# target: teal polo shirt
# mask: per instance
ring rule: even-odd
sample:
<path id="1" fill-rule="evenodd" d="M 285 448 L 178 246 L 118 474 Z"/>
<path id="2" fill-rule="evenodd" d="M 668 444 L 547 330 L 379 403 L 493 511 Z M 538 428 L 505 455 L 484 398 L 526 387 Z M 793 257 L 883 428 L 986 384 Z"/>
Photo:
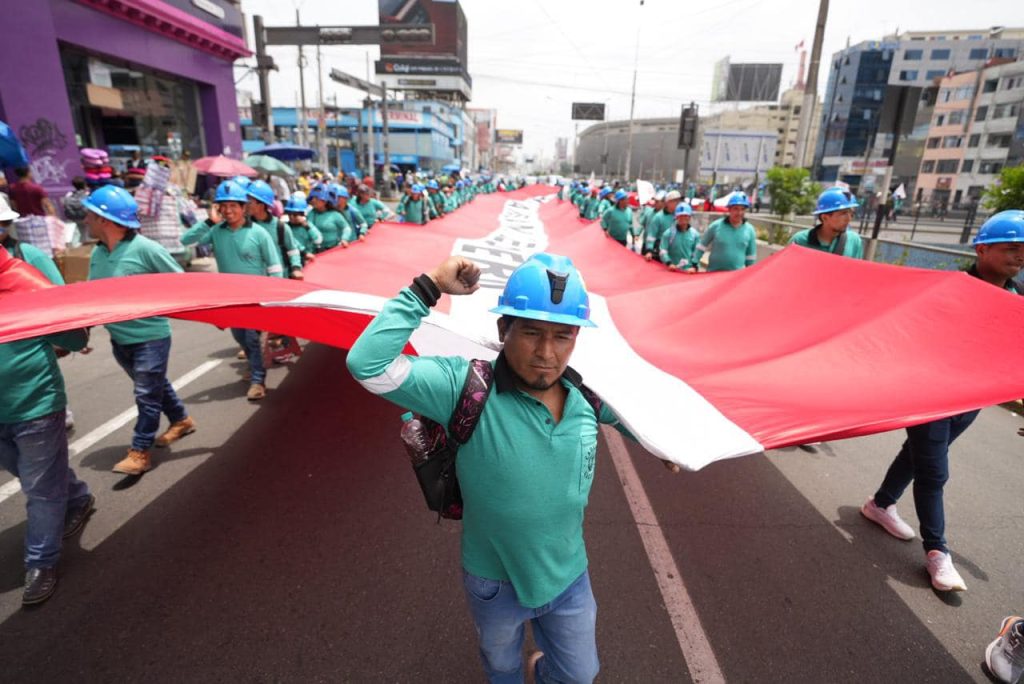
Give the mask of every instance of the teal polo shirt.
<path id="1" fill-rule="evenodd" d="M 52 283 L 56 285 L 65 285 L 65 282 L 53 259 L 36 247 L 28 243 L 16 241 L 12 238 L 0 242 L 12 257 L 21 259 L 38 270 Z"/>
<path id="2" fill-rule="evenodd" d="M 813 249 L 834 254 L 837 253 L 839 238 L 838 234 L 829 244 L 822 244 L 818 239 L 818 230 L 820 226 L 814 228 L 802 230 L 793 235 L 788 244 L 794 244 Z M 842 256 L 859 259 L 863 259 L 863 245 L 861 237 L 857 232 L 846 229 L 846 242 L 843 249 Z"/>
<path id="3" fill-rule="evenodd" d="M 692 267 L 694 254 L 696 253 L 696 246 L 699 242 L 701 236 L 692 226 L 682 229 L 676 224 L 675 228 L 671 228 L 662 235 L 659 246 L 659 257 L 662 263 L 682 268 Z"/>
<path id="4" fill-rule="evenodd" d="M 182 268 L 164 247 L 135 231 L 128 231 L 125 237 L 110 251 L 104 243 L 98 243 L 91 253 L 88 281 L 108 278 L 160 273 L 181 273 Z M 122 345 L 136 344 L 166 338 L 172 334 L 167 317 L 157 316 L 104 325 L 113 341 Z M 125 287 L 130 288 L 130 284 L 126 282 Z"/>
<path id="5" fill-rule="evenodd" d="M 626 241 L 631 234 L 633 226 L 633 214 L 630 208 L 621 209 L 617 207 L 612 207 L 605 212 L 601 218 L 601 226 L 611 237 L 619 241 Z"/>
<path id="6" fill-rule="evenodd" d="M 733 227 L 726 216 L 711 224 L 703 234 L 697 247 L 698 253 L 695 257 L 696 261 L 700 260 L 704 251 L 710 249 L 709 263 L 708 272 L 737 270 L 752 265 L 756 260 L 756 233 L 752 225 L 745 221 L 738 227 Z"/>
<path id="7" fill-rule="evenodd" d="M 472 438 L 458 451 L 457 472 L 464 502 L 462 534 L 462 565 L 471 574 L 490 579 L 511 581 L 523 606 L 540 607 L 561 594 L 588 566 L 582 524 L 595 470 L 599 420 L 579 389 L 581 378 L 569 368 L 560 380 L 568 393 L 561 421 L 556 422 L 545 405 L 517 388 L 502 356 L 495 363 L 495 384 Z M 401 354 L 410 337 L 430 310 L 408 287 L 388 302 L 352 347 L 346 359 L 349 370 L 366 389 L 398 405 L 447 426 L 465 379 L 470 362 L 460 357 L 418 357 Z M 599 422 L 618 425 L 615 415 L 604 406 Z"/>
<path id="8" fill-rule="evenodd" d="M 0 344 L 0 424 L 10 424 L 36 419 L 65 409 L 67 403 L 64 382 L 53 347 L 58 346 L 71 351 L 78 351 L 85 347 L 88 337 L 84 330 L 73 330 L 47 336 Z"/>
<path id="9" fill-rule="evenodd" d="M 378 200 L 370 197 L 368 202 L 362 203 L 357 200 L 354 202 L 355 207 L 362 217 L 367 227 L 370 228 L 378 221 L 378 214 L 387 214 L 388 210 L 386 206 Z"/>
<path id="10" fill-rule="evenodd" d="M 322 237 L 322 243 L 320 249 L 324 250 L 336 247 L 342 240 L 346 230 L 351 230 L 349 223 L 337 210 L 331 209 L 322 212 L 312 209 L 306 216 L 308 224 L 318 230 Z"/>
<path id="11" fill-rule="evenodd" d="M 184 245 L 197 244 L 212 245 L 219 273 L 227 273 L 284 277 L 281 255 L 275 242 L 264 229 L 247 222 L 242 226 L 233 230 L 223 222 L 213 224 L 208 220 L 197 224 L 182 234 L 181 241 Z"/>

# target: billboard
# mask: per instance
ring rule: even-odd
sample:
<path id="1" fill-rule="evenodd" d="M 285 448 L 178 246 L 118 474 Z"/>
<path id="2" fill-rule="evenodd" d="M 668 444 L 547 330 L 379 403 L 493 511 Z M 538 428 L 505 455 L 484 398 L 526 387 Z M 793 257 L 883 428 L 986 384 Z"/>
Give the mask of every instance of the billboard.
<path id="1" fill-rule="evenodd" d="M 712 92 L 712 102 L 722 102 L 737 101 L 741 102 L 774 101 L 778 99 L 782 68 L 782 63 L 763 63 L 731 64 L 727 56 L 715 64 L 713 75 Z"/>
<path id="2" fill-rule="evenodd" d="M 495 129 L 495 142 L 498 144 L 514 144 L 518 145 L 523 143 L 523 131 L 515 129 Z"/>
<path id="3" fill-rule="evenodd" d="M 594 120 L 601 121 L 605 120 L 605 103 L 572 103 L 572 120 Z"/>
<path id="4" fill-rule="evenodd" d="M 439 58 L 455 62 L 465 70 L 468 64 L 467 53 L 467 41 L 468 31 L 465 15 L 457 0 L 378 0 L 379 24 L 383 27 L 389 24 L 433 24 L 435 37 L 434 44 L 419 44 L 404 42 L 389 42 L 382 40 L 380 47 L 382 59 L 399 56 Z"/>
<path id="5" fill-rule="evenodd" d="M 773 166 L 778 134 L 774 131 L 707 130 L 703 134 L 699 172 L 703 176 L 709 176 L 714 173 L 752 176 L 756 172 L 765 172 Z"/>

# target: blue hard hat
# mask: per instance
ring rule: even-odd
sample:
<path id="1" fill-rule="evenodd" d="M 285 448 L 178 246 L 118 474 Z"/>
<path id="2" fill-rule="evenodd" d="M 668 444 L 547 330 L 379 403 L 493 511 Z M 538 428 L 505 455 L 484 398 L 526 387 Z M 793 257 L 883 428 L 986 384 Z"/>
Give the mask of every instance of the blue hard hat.
<path id="1" fill-rule="evenodd" d="M 346 188 L 340 185 L 335 187 L 335 195 L 336 199 L 350 199 L 350 194 Z"/>
<path id="2" fill-rule="evenodd" d="M 318 199 L 333 204 L 336 200 L 335 194 L 330 184 L 320 183 L 313 187 L 309 194 L 309 200 Z"/>
<path id="3" fill-rule="evenodd" d="M 625 190 L 621 190 L 616 191 L 614 195 L 614 201 L 617 202 L 628 198 L 628 194 Z"/>
<path id="4" fill-rule="evenodd" d="M 245 188 L 233 180 L 227 180 L 220 183 L 217 188 L 214 200 L 216 202 L 232 202 L 247 203 L 247 198 Z"/>
<path id="5" fill-rule="evenodd" d="M 243 188 L 248 188 L 249 184 L 253 182 L 249 177 L 239 175 L 229 179 L 237 184 Z"/>
<path id="6" fill-rule="evenodd" d="M 82 201 L 83 206 L 88 210 L 123 227 L 137 229 L 141 227 L 138 217 L 138 204 L 134 197 L 127 191 L 121 187 L 110 185 L 105 185 L 98 188 Z"/>
<path id="7" fill-rule="evenodd" d="M 288 198 L 284 206 L 284 211 L 291 213 L 305 213 L 309 207 L 305 196 L 301 193 L 295 193 Z"/>
<path id="8" fill-rule="evenodd" d="M 516 268 L 507 281 L 497 307 L 489 310 L 493 313 L 556 323 L 587 327 L 597 327 L 590 320 L 589 298 L 581 275 L 568 257 L 545 253 L 538 253 Z"/>
<path id="9" fill-rule="evenodd" d="M 246 195 L 271 208 L 275 202 L 275 198 L 273 190 L 267 182 L 260 180 L 253 180 L 245 189 Z"/>
<path id="10" fill-rule="evenodd" d="M 750 207 L 750 203 L 749 199 L 745 193 L 737 191 L 730 194 L 729 198 L 726 205 L 728 207 L 737 206 Z"/>
<path id="11" fill-rule="evenodd" d="M 458 188 L 462 188 L 464 184 L 463 181 L 460 180 L 455 183 L 455 187 Z"/>
<path id="12" fill-rule="evenodd" d="M 846 209 L 850 209 L 857 206 L 857 202 L 850 192 L 840 187 L 830 187 L 821 193 L 818 198 L 816 208 L 812 213 L 816 215 L 829 213 Z"/>
<path id="13" fill-rule="evenodd" d="M 421 184 L 414 184 L 411 188 L 412 194 L 422 194 L 424 191 L 424 186 Z"/>
<path id="14" fill-rule="evenodd" d="M 605 187 L 600 190 L 599 195 L 602 198 L 613 192 L 613 191 L 610 187 Z"/>
<path id="15" fill-rule="evenodd" d="M 437 181 L 432 179 L 433 180 L 428 181 L 427 186 L 425 186 L 429 189 L 438 189 L 439 187 Z"/>
<path id="16" fill-rule="evenodd" d="M 679 203 L 674 212 L 674 216 L 678 216 L 684 214 L 688 216 L 693 216 L 693 210 L 689 203 Z"/>
<path id="17" fill-rule="evenodd" d="M 995 214 L 985 221 L 974 240 L 973 244 L 1017 243 L 1024 242 L 1024 210 L 1006 210 Z"/>

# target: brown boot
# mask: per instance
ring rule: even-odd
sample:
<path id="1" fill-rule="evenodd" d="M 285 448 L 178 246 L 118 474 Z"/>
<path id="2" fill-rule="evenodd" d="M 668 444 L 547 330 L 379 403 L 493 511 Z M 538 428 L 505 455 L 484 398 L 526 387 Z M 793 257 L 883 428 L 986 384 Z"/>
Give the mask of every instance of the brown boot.
<path id="1" fill-rule="evenodd" d="M 254 383 L 251 384 L 247 393 L 247 399 L 250 401 L 258 401 L 263 399 L 266 394 L 265 385 Z"/>
<path id="2" fill-rule="evenodd" d="M 113 467 L 113 471 L 129 475 L 140 475 L 150 470 L 152 467 L 149 451 L 147 450 L 140 451 L 135 449 L 129 449 L 128 454 L 124 459 Z"/>
<path id="3" fill-rule="evenodd" d="M 166 447 L 185 436 L 195 432 L 196 428 L 195 420 L 188 416 L 182 420 L 171 424 L 168 429 L 155 439 L 155 446 L 160 447 Z"/>

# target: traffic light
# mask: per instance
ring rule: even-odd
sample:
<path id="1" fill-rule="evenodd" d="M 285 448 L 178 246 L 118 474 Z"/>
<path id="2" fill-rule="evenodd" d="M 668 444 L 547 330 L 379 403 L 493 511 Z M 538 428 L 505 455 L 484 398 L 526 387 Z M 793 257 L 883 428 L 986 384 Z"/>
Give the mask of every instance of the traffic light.
<path id="1" fill-rule="evenodd" d="M 696 143 L 698 120 L 698 108 L 693 102 L 688 106 L 684 106 L 682 110 L 679 129 L 678 149 L 693 149 Z"/>

